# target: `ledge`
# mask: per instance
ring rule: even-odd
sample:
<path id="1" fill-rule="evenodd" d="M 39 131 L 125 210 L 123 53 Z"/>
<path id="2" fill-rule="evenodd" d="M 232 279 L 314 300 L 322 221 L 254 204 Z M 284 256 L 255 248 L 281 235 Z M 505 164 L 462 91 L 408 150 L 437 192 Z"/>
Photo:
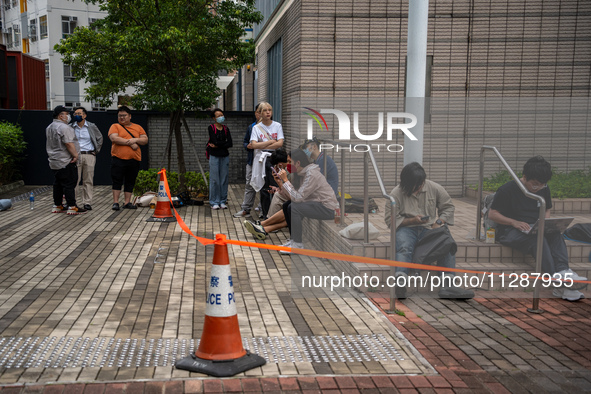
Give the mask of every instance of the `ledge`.
<path id="1" fill-rule="evenodd" d="M 0 185 L 0 194 L 8 192 L 16 189 L 25 185 L 23 180 L 20 180 L 9 184 L 4 185 Z"/>

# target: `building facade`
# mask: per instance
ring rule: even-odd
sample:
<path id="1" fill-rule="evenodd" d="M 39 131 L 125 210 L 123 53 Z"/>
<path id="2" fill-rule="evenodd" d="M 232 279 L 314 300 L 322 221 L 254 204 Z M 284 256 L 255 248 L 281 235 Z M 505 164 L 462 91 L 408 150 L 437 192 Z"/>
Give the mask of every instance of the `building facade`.
<path id="1" fill-rule="evenodd" d="M 566 171 L 588 168 L 591 164 L 591 141 L 588 116 L 591 79 L 591 2 L 579 0 L 538 0 L 497 2 L 474 0 L 429 0 L 426 96 L 432 98 L 426 104 L 423 150 L 423 163 L 430 178 L 442 184 L 455 196 L 463 195 L 464 186 L 477 183 L 480 148 L 484 144 L 496 146 L 517 172 L 530 156 L 540 154 L 549 159 L 557 170 Z M 404 111 L 408 7 L 408 0 L 375 0 L 362 4 L 353 0 L 330 0 L 321 2 L 310 0 L 258 0 L 259 7 L 266 19 L 255 29 L 257 84 L 257 101 L 268 101 L 275 107 L 276 120 L 282 121 L 289 145 L 295 146 L 306 126 L 306 117 L 302 112 L 306 100 L 323 100 L 334 105 L 350 104 L 349 110 L 362 114 L 371 111 L 377 102 L 402 101 L 400 111 Z M 394 187 L 403 164 L 403 154 L 376 154 L 382 175 L 387 186 Z M 363 177 L 362 165 L 347 165 L 346 175 L 351 185 Z M 487 161 L 485 172 L 492 173 L 501 169 L 499 161 Z M 333 130 L 338 126 L 333 116 L 327 115 L 328 128 Z M 334 132 L 327 135 L 318 127 L 314 133 L 326 139 L 334 138 Z M 377 121 L 369 119 L 368 130 L 376 130 Z M 372 194 L 380 195 L 376 182 L 372 179 Z M 403 144 L 402 135 L 390 142 Z M 333 156 L 339 165 L 341 154 Z M 363 193 L 358 184 L 353 190 Z M 353 160 L 363 159 L 359 153 Z"/>
<path id="2" fill-rule="evenodd" d="M 93 22 L 106 16 L 105 12 L 100 11 L 98 5 L 75 0 L 1 0 L 2 36 L 3 43 L 9 51 L 19 51 L 44 61 L 46 74 L 47 108 L 52 108 L 58 105 L 64 105 L 70 107 L 81 105 L 93 110 L 106 109 L 101 107 L 96 103 L 84 101 L 84 90 L 88 85 L 82 81 L 77 81 L 69 66 L 63 64 L 60 54 L 53 49 L 56 44 L 73 32 L 76 27 L 92 25 Z"/>

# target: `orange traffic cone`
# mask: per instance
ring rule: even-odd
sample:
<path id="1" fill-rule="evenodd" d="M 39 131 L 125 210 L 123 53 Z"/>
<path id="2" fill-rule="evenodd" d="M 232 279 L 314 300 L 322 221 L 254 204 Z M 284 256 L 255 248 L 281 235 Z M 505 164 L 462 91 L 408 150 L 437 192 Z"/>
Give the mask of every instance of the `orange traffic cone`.
<path id="1" fill-rule="evenodd" d="M 175 222 L 176 218 L 172 214 L 170 204 L 171 204 L 166 192 L 163 179 L 161 179 L 159 183 L 159 188 L 157 196 L 157 201 L 154 213 L 146 222 Z"/>
<path id="2" fill-rule="evenodd" d="M 209 285 L 206 299 L 205 320 L 201 340 L 196 353 L 175 362 L 175 368 L 203 373 L 213 376 L 220 377 L 232 376 L 245 371 L 265 364 L 266 360 L 262 357 L 247 351 L 243 348 L 238 322 L 232 277 L 229 262 L 227 246 L 224 235 L 218 233 L 214 247 L 214 253 Z"/>

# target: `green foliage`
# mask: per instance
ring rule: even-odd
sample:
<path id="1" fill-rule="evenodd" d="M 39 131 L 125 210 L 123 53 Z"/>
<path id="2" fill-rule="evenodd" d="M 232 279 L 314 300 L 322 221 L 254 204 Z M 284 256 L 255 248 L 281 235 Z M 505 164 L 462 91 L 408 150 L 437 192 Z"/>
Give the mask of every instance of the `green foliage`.
<path id="1" fill-rule="evenodd" d="M 547 183 L 551 191 L 552 198 L 564 199 L 565 198 L 591 198 L 591 166 L 587 171 L 583 170 L 576 170 L 568 173 L 555 171 L 554 169 L 552 179 Z M 483 179 L 483 190 L 494 192 L 501 186 L 512 179 L 507 170 L 504 170 Z M 471 185 L 471 189 L 478 190 L 478 185 Z M 518 178 L 522 176 L 522 173 L 517 173 Z"/>
<path id="2" fill-rule="evenodd" d="M 19 175 L 18 163 L 23 160 L 23 153 L 27 145 L 23 137 L 23 133 L 20 126 L 4 121 L 0 123 L 0 185 L 15 181 Z"/>
<path id="3" fill-rule="evenodd" d="M 96 31 L 86 27 L 80 27 L 54 47 L 62 55 L 64 63 L 71 65 L 74 75 L 92 85 L 86 89 L 87 100 L 95 100 L 109 106 L 114 96 L 123 92 L 129 87 L 136 89 L 136 93 L 131 99 L 131 104 L 137 108 L 146 108 L 167 111 L 191 110 L 209 107 L 219 94 L 216 82 L 220 70 L 235 70 L 253 59 L 254 44 L 241 41 L 245 29 L 262 20 L 262 15 L 254 9 L 255 0 L 217 2 L 209 0 L 112 0 L 108 1 L 86 0 L 92 3 L 99 3 L 101 10 L 107 12 L 107 17 L 92 24 Z"/>
<path id="4" fill-rule="evenodd" d="M 210 172 L 206 172 L 205 175 L 207 180 L 207 184 L 203 179 L 203 175 L 199 172 L 192 172 L 190 171 L 185 173 L 185 179 L 186 183 L 185 185 L 189 191 L 194 193 L 198 195 L 199 194 L 208 195 L 209 173 Z"/>
<path id="5" fill-rule="evenodd" d="M 157 192 L 159 183 L 158 182 L 158 169 L 140 170 L 133 191 L 134 195 L 140 196 L 149 191 Z M 190 192 L 194 192 L 196 198 L 199 193 L 206 195 L 208 194 L 208 188 L 203 179 L 202 174 L 190 171 L 185 174 L 187 187 Z M 179 178 L 179 174 L 173 171 L 166 171 L 167 179 L 172 196 L 175 196 L 181 192 Z M 204 173 L 209 181 L 209 172 Z"/>

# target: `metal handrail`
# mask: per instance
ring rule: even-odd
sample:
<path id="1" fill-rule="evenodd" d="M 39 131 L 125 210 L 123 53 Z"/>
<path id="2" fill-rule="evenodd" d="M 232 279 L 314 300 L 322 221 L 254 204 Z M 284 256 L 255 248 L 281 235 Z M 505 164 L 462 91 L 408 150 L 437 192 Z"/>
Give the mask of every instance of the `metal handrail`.
<path id="1" fill-rule="evenodd" d="M 390 201 L 391 214 L 390 233 L 390 240 L 391 244 L 390 255 L 390 259 L 394 261 L 396 254 L 396 203 L 394 198 L 387 193 L 373 153 L 370 150 L 364 153 L 364 242 L 369 244 L 369 197 L 367 156 L 370 158 L 382 195 Z M 340 192 L 341 190 L 340 209 L 340 226 L 345 226 L 345 219 L 345 160 L 344 149 L 341 154 Z M 395 304 L 395 288 L 390 286 L 390 308 L 389 313 L 393 313 L 396 311 Z M 329 140 L 322 140 L 331 144 L 340 145 L 340 142 Z M 395 268 L 390 266 L 390 275 L 395 276 Z M 326 162 L 326 154 L 325 157 L 325 164 Z"/>
<path id="2" fill-rule="evenodd" d="M 383 196 L 390 200 L 391 215 L 390 222 L 390 243 L 391 241 L 390 258 L 392 261 L 396 261 L 396 216 L 397 216 L 395 199 L 387 193 L 374 156 L 371 150 L 365 153 L 370 159 L 379 185 Z M 395 286 L 390 286 L 390 309 L 388 312 L 393 313 L 396 311 L 395 304 Z M 369 222 L 368 215 L 364 218 L 365 242 L 369 242 Z M 365 197 L 368 193 L 368 177 L 365 175 Z M 368 199 L 366 196 L 364 203 L 364 212 L 368 210 Z M 395 275 L 395 268 L 390 266 L 390 274 L 393 278 Z M 367 158 L 364 161 L 364 167 L 367 167 Z"/>
<path id="3" fill-rule="evenodd" d="M 478 195 L 476 221 L 476 239 L 481 241 L 481 222 L 482 200 L 484 169 L 484 154 L 486 150 L 492 150 L 507 170 L 524 195 L 532 199 L 538 200 L 539 204 L 539 215 L 537 241 L 536 256 L 536 272 L 541 272 L 542 262 L 542 253 L 544 238 L 544 229 L 546 209 L 546 203 L 544 198 L 528 191 L 500 153 L 496 147 L 483 145 L 481 149 L 480 156 L 480 171 L 479 178 Z M 539 300 L 540 284 L 537 280 L 534 289 L 533 301 L 532 308 L 526 309 L 530 312 L 535 313 L 543 313 L 543 310 L 539 309 Z"/>

